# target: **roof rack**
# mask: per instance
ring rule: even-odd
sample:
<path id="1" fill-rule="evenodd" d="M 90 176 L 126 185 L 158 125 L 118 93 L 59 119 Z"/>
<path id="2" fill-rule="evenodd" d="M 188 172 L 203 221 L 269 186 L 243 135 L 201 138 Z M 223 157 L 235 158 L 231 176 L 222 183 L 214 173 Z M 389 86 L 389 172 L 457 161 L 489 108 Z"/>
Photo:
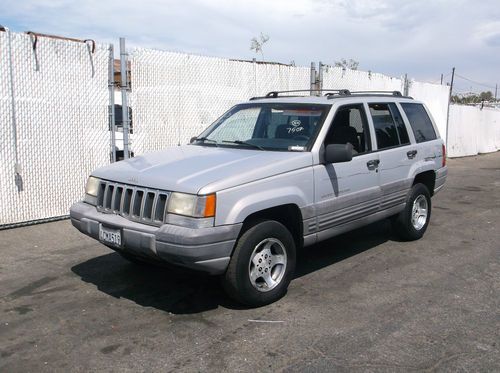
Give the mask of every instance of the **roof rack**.
<path id="1" fill-rule="evenodd" d="M 312 92 L 327 92 L 323 95 L 330 99 L 341 97 L 350 96 L 354 95 L 371 96 L 376 96 L 397 97 L 413 99 L 412 97 L 407 96 L 403 96 L 400 91 L 350 91 L 347 89 L 305 89 L 301 90 L 297 90 L 275 91 L 268 92 L 265 96 L 257 97 L 253 97 L 249 100 L 253 100 L 269 98 L 276 98 L 280 97 L 280 94 L 287 93 Z M 301 97 L 303 96 L 291 95 L 287 95 L 283 97 Z"/>
<path id="2" fill-rule="evenodd" d="M 413 99 L 413 98 L 409 96 L 405 96 L 399 91 L 352 91 L 344 90 L 347 91 L 344 95 L 351 95 L 372 96 L 394 97 Z M 335 94 L 330 94 L 328 93 L 324 95 L 329 99 L 335 98 Z"/>
<path id="3" fill-rule="evenodd" d="M 259 96 L 250 98 L 250 100 L 254 100 L 268 98 L 276 98 L 280 97 L 280 94 L 287 93 L 292 93 L 309 92 L 307 93 L 316 92 L 330 92 L 331 94 L 336 93 L 342 95 L 346 95 L 349 91 L 345 89 L 302 89 L 298 90 L 294 90 L 276 91 L 272 91 L 268 92 L 265 96 Z M 302 97 L 304 96 L 292 95 L 287 95 L 284 97 Z M 327 95 L 326 93 L 325 96 Z"/>

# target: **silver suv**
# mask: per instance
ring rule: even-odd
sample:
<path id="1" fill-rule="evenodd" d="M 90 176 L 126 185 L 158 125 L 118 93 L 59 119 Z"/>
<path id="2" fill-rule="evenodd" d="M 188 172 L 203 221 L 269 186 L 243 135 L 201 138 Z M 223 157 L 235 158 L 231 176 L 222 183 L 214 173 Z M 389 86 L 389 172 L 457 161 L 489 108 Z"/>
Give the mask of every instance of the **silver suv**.
<path id="1" fill-rule="evenodd" d="M 94 171 L 87 182 L 84 200 L 73 205 L 70 212 L 72 224 L 83 233 L 98 240 L 131 261 L 161 261 L 221 276 L 227 293 L 237 300 L 251 306 L 267 305 L 283 296 L 293 276 L 296 263 L 296 250 L 384 218 L 391 218 L 395 230 L 403 239 L 414 240 L 422 237 L 429 223 L 431 212 L 431 197 L 443 187 L 447 174 L 445 148 L 430 114 L 424 104 L 395 92 L 355 92 L 329 90 L 322 96 L 291 96 L 295 91 L 273 92 L 233 107 L 188 144 L 118 162 Z"/>

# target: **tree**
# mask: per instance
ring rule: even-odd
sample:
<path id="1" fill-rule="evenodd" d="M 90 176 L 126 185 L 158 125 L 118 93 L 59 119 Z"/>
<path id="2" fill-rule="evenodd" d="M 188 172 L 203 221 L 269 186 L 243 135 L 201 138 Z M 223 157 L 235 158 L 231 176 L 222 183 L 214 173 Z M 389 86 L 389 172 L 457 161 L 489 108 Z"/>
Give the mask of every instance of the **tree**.
<path id="1" fill-rule="evenodd" d="M 493 100 L 493 93 L 491 91 L 487 91 L 485 92 L 481 92 L 479 96 L 482 101 L 489 101 Z"/>
<path id="2" fill-rule="evenodd" d="M 346 60 L 345 58 L 341 58 L 340 61 L 336 61 L 335 63 L 335 67 L 340 67 L 344 69 L 358 70 L 359 62 L 352 59 Z"/>
<path id="3" fill-rule="evenodd" d="M 493 93 L 490 91 L 485 91 L 487 92 L 482 92 L 478 94 L 470 92 L 471 93 L 462 93 L 456 94 L 452 96 L 452 102 L 460 104 L 477 104 L 482 102 L 483 101 L 493 101 L 494 99 Z"/>
<path id="4" fill-rule="evenodd" d="M 263 34 L 261 31 L 259 38 L 255 37 L 251 39 L 250 51 L 251 50 L 255 51 L 255 53 L 260 53 L 262 57 L 262 60 L 264 60 L 263 47 L 264 44 L 270 39 L 269 35 Z"/>

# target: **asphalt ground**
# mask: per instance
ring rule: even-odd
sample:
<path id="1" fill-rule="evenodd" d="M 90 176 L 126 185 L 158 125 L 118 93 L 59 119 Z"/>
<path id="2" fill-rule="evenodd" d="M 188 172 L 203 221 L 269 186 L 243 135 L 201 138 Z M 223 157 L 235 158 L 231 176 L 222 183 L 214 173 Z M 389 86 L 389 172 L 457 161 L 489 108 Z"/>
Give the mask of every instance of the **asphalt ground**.
<path id="1" fill-rule="evenodd" d="M 300 251 L 296 278 L 292 281 L 287 295 L 275 304 L 256 309 L 242 307 L 225 297 L 217 278 L 128 263 L 117 254 L 74 229 L 68 220 L 0 231 L 0 372 L 79 371 L 348 371 L 398 372 L 419 371 L 500 371 L 500 153 L 449 160 L 449 177 L 445 188 L 434 197 L 431 223 L 423 239 L 415 242 L 400 242 L 393 235 L 388 221 L 382 221 Z"/>

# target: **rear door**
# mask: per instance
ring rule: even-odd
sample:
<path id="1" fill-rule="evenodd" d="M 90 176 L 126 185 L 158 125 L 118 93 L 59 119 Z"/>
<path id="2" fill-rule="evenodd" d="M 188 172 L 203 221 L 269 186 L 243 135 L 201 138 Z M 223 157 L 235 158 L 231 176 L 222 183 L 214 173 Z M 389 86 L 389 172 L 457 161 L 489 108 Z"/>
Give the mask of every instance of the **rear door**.
<path id="1" fill-rule="evenodd" d="M 379 103 L 373 102 L 368 104 L 368 108 L 375 132 L 375 137 L 377 150 L 379 157 L 379 174 L 381 193 L 380 210 L 393 209 L 397 211 L 404 203 L 408 192 L 411 187 L 413 181 L 410 176 L 412 165 L 415 161 L 417 153 L 416 146 L 411 144 L 407 129 L 399 109 L 395 103 L 391 102 L 385 102 Z"/>
<path id="2" fill-rule="evenodd" d="M 423 104 L 411 102 L 403 102 L 399 104 L 401 105 L 403 115 L 405 115 L 410 125 L 410 130 L 413 134 L 415 139 L 415 143 L 414 149 L 417 153 L 414 160 L 420 162 L 422 166 L 431 169 L 437 169 L 443 166 L 443 143 L 439 136 L 436 128 L 433 123 L 429 114 Z"/>
<path id="3" fill-rule="evenodd" d="M 372 142 L 365 108 L 361 103 L 352 105 L 345 105 L 338 108 L 324 141 L 324 146 L 333 143 L 342 144 L 351 143 L 355 151 L 352 160 L 348 162 L 325 164 L 319 164 L 314 167 L 315 189 L 315 203 L 317 218 L 318 239 L 323 239 L 335 234 L 341 229 L 343 225 L 348 225 L 356 220 L 377 212 L 379 208 L 380 192 L 377 169 L 379 160 L 378 153 L 372 153 Z"/>

